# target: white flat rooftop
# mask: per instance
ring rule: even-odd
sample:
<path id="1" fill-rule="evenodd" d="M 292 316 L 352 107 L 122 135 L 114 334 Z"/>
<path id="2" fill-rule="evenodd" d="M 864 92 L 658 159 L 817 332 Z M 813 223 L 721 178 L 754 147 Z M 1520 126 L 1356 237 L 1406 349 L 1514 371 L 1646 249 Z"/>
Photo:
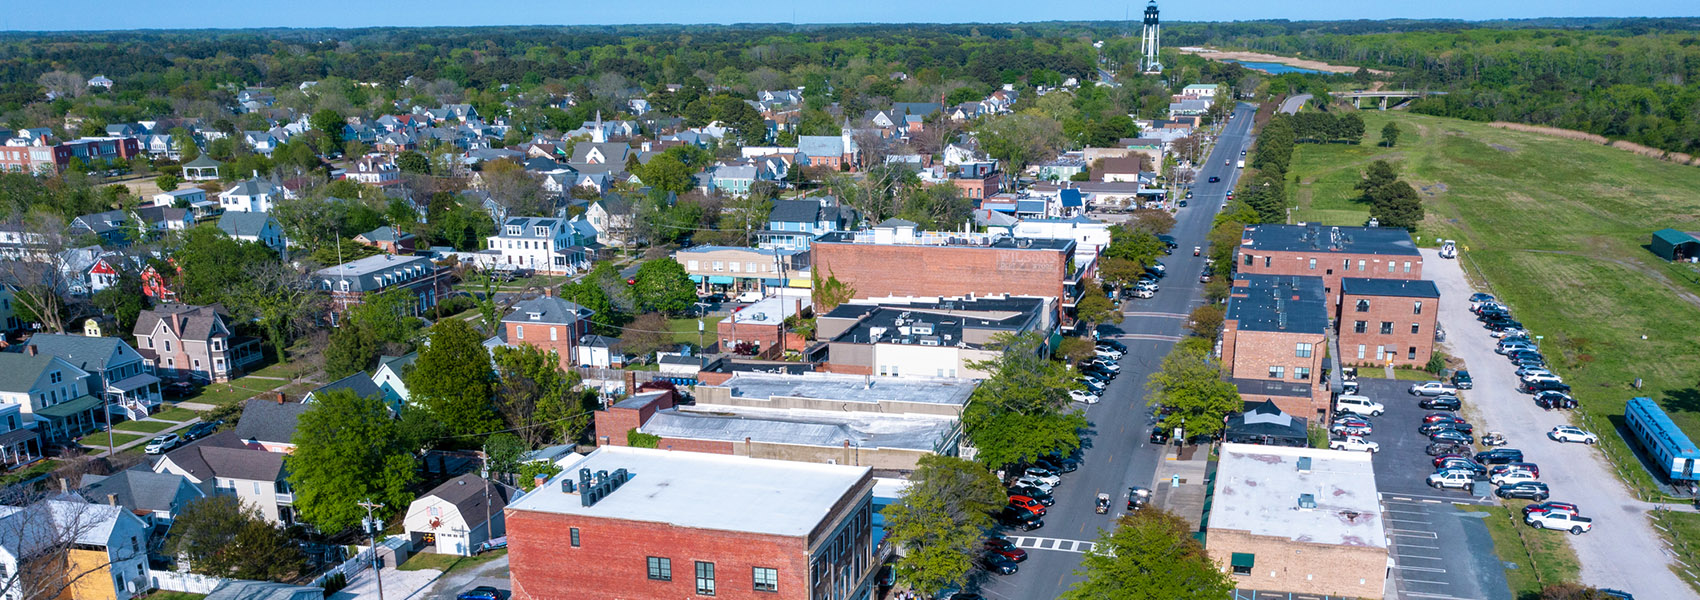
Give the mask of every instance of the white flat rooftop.
<path id="1" fill-rule="evenodd" d="M 731 387 L 733 397 L 763 399 L 775 397 L 795 397 L 863 403 L 877 403 L 881 401 L 965 405 L 977 384 L 973 380 L 876 377 L 814 373 L 799 375 L 784 375 L 759 373 L 738 373 L 721 387 Z"/>
<path id="2" fill-rule="evenodd" d="M 866 450 L 893 449 L 938 452 L 943 442 L 952 438 L 957 422 L 955 417 L 883 413 L 868 411 L 833 411 L 802 409 L 774 409 L 701 404 L 656 412 L 641 428 L 641 432 L 672 438 L 742 442 L 747 439 L 757 442 L 840 448 L 845 442 Z"/>
<path id="3" fill-rule="evenodd" d="M 682 527 L 798 537 L 807 536 L 844 496 L 852 492 L 871 468 L 806 463 L 679 451 L 603 446 L 565 469 L 561 474 L 509 505 L 509 509 L 602 518 L 661 523 Z M 561 492 L 561 479 L 577 480 L 580 467 L 593 471 L 627 469 L 630 480 L 592 506 L 583 506 L 580 495 Z"/>
<path id="4" fill-rule="evenodd" d="M 1227 529 L 1309 543 L 1384 548 L 1388 547 L 1370 453 L 1245 444 L 1227 443 L 1222 445 L 1215 484 L 1216 488 L 1208 519 L 1209 529 Z M 1313 494 L 1316 505 L 1314 509 L 1299 508 L 1300 495 Z M 1309 471 L 1300 471 L 1300 458 L 1309 458 Z"/>

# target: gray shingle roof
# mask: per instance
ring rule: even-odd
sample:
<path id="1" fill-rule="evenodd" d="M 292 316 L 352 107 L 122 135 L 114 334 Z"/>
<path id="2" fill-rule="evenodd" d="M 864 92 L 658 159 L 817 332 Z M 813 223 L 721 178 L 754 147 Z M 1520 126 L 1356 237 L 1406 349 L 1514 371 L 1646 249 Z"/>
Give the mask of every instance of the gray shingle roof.
<path id="1" fill-rule="evenodd" d="M 289 443 L 295 433 L 300 415 L 309 409 L 311 405 L 299 402 L 278 402 L 274 399 L 252 398 L 245 402 L 241 417 L 233 431 L 237 438 L 245 441 L 252 440 L 260 442 Z"/>
<path id="2" fill-rule="evenodd" d="M 217 224 L 218 228 L 231 237 L 243 236 L 258 236 L 268 222 L 272 220 L 269 214 L 264 212 L 244 212 L 230 211 L 222 214 Z"/>
<path id="3" fill-rule="evenodd" d="M 503 322 L 524 323 L 571 324 L 582 318 L 588 318 L 592 313 L 588 309 L 569 301 L 556 297 L 546 296 L 518 302 L 514 305 L 513 311 L 502 319 Z"/>
<path id="4" fill-rule="evenodd" d="M 271 582 L 240 580 L 230 580 L 221 584 L 205 597 L 208 600 L 323 600 L 325 591 L 321 588 L 308 586 L 298 586 Z"/>
<path id="5" fill-rule="evenodd" d="M 53 361 L 54 357 L 45 353 L 33 356 L 23 353 L 0 353 L 0 391 L 28 393 L 41 374 Z"/>
<path id="6" fill-rule="evenodd" d="M 1372 278 L 1343 278 L 1341 287 L 1344 294 L 1356 295 L 1425 298 L 1439 298 L 1438 288 L 1432 281 Z"/>
<path id="7" fill-rule="evenodd" d="M 166 456 L 172 463 L 189 472 L 194 478 L 204 481 L 212 477 L 265 481 L 278 481 L 284 477 L 284 454 L 249 448 L 231 430 L 215 434 L 190 445 L 169 452 Z"/>
<path id="8" fill-rule="evenodd" d="M 310 392 L 308 398 L 314 399 L 322 397 L 326 393 L 341 390 L 348 390 L 363 398 L 381 397 L 382 391 L 366 373 L 357 373 L 327 384 Z"/>
<path id="9" fill-rule="evenodd" d="M 487 488 L 489 501 L 489 514 L 499 515 L 507 504 L 510 490 L 498 483 L 491 483 L 486 487 L 486 480 L 474 474 L 469 473 L 450 480 L 431 490 L 425 496 L 435 496 L 455 505 L 461 516 L 471 527 L 482 524 L 486 512 L 485 501 Z"/>
<path id="10" fill-rule="evenodd" d="M 811 199 L 804 200 L 772 200 L 773 206 L 768 220 L 772 222 L 797 223 L 805 223 L 812 224 L 817 223 L 821 213 L 821 203 Z"/>
<path id="11" fill-rule="evenodd" d="M 94 372 L 106 369 L 107 363 L 119 350 L 119 345 L 126 345 L 121 339 L 113 337 L 92 337 L 61 334 L 37 334 L 31 337 L 27 345 L 36 347 L 41 355 L 57 356 L 86 371 Z"/>
<path id="12" fill-rule="evenodd" d="M 392 227 L 388 226 L 382 226 L 360 235 L 366 239 L 373 242 L 397 242 L 414 237 L 411 233 L 399 232 Z"/>
<path id="13" fill-rule="evenodd" d="M 843 140 L 840 136 L 798 136 L 798 152 L 809 156 L 822 157 L 843 156 L 845 148 Z"/>
<path id="14" fill-rule="evenodd" d="M 187 503 L 204 495 L 183 476 L 169 473 L 159 473 L 143 470 L 126 470 L 110 476 L 84 475 L 82 481 L 84 486 L 79 492 L 92 503 L 105 504 L 111 499 L 119 505 L 134 510 L 157 511 L 173 514 Z"/>
<path id="15" fill-rule="evenodd" d="M 224 320 L 224 310 L 220 305 L 201 306 L 177 304 L 161 304 L 150 310 L 144 310 L 139 314 L 133 335 L 150 335 L 161 320 L 166 320 L 168 328 L 174 329 L 180 339 L 205 341 L 212 335 L 216 325 Z M 181 325 L 180 330 L 171 319 L 171 315 L 181 315 Z M 228 325 L 223 330 L 228 331 Z"/>
<path id="16" fill-rule="evenodd" d="M 340 281 L 348 280 L 350 291 L 365 292 L 381 290 L 393 284 L 430 276 L 435 273 L 436 266 L 426 257 L 400 257 L 388 254 L 381 254 L 322 269 L 315 273 L 315 277 L 322 281 L 329 281 L 333 289 L 338 289 Z M 381 278 L 386 275 L 392 276 L 388 282 Z"/>

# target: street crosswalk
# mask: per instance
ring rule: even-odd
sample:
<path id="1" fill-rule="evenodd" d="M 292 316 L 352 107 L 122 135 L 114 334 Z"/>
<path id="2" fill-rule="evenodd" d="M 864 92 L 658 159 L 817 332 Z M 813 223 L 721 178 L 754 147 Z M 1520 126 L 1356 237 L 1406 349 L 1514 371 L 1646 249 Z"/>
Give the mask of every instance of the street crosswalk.
<path id="1" fill-rule="evenodd" d="M 1054 538 L 1018 536 L 1008 536 L 1008 539 L 1018 547 L 1026 549 L 1052 550 L 1077 553 L 1088 553 L 1093 551 L 1096 546 L 1095 542 Z"/>

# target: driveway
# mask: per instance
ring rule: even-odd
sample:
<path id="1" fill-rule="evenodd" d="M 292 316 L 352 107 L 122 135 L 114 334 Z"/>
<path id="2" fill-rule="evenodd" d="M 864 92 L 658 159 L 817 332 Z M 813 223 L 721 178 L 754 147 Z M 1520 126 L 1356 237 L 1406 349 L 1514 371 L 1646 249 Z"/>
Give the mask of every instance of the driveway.
<path id="1" fill-rule="evenodd" d="M 1478 431 L 1490 428 L 1504 433 L 1510 441 L 1509 447 L 1521 449 L 1528 461 L 1542 465 L 1541 479 L 1549 485 L 1553 500 L 1574 502 L 1595 522 L 1591 532 L 1576 537 L 1558 532 L 1533 532 L 1542 535 L 1560 535 L 1569 539 L 1581 562 L 1581 577 L 1584 584 L 1625 590 L 1643 598 L 1693 598 L 1696 593 L 1668 569 L 1672 560 L 1664 551 L 1645 513 L 1645 508 L 1613 474 L 1596 448 L 1578 444 L 1562 444 L 1548 440 L 1544 434 L 1558 425 L 1571 423 L 1567 411 L 1544 411 L 1535 405 L 1530 396 L 1515 391 L 1518 379 L 1508 361 L 1493 351 L 1495 341 L 1469 313 L 1467 298 L 1477 290 L 1471 289 L 1457 260 L 1440 259 L 1436 250 L 1423 249 L 1425 275 L 1439 287 L 1441 298 L 1439 320 L 1448 333 L 1447 352 L 1464 360 L 1476 386 L 1462 397 L 1484 423 L 1477 423 Z M 1616 435 L 1612 432 L 1596 432 L 1602 435 Z M 1578 401 L 1589 402 L 1585 394 Z"/>

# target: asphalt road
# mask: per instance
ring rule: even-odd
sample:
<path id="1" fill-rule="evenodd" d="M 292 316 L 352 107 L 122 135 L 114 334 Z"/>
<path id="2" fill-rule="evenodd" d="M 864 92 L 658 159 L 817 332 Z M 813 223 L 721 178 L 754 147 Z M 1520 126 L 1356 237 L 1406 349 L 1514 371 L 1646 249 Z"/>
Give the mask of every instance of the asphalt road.
<path id="1" fill-rule="evenodd" d="M 1448 333 L 1447 352 L 1464 360 L 1475 384 L 1464 398 L 1486 424 L 1508 436 L 1509 446 L 1523 450 L 1526 459 L 1542 466 L 1540 479 L 1549 485 L 1553 500 L 1576 503 L 1595 522 L 1592 530 L 1579 536 L 1553 531 L 1530 531 L 1534 535 L 1567 537 L 1579 557 L 1582 583 L 1627 591 L 1639 598 L 1695 598 L 1697 594 L 1668 569 L 1671 559 L 1665 554 L 1646 513 L 1650 506 L 1634 497 L 1612 472 L 1597 448 L 1580 444 L 1560 444 L 1544 437 L 1554 426 L 1572 423 L 1567 411 L 1545 411 L 1534 404 L 1531 396 L 1514 391 L 1518 380 L 1508 360 L 1493 351 L 1496 340 L 1487 334 L 1469 311 L 1468 298 L 1473 292 L 1457 260 L 1441 259 L 1434 249 L 1424 249 L 1424 275 L 1435 282 L 1441 293 L 1439 320 Z M 1623 394 L 1627 392 L 1578 390 L 1578 401 L 1584 403 L 1599 399 L 1589 394 Z M 1600 437 L 1619 435 L 1612 431 L 1599 431 Z"/>
<path id="2" fill-rule="evenodd" d="M 1285 114 L 1295 114 L 1304 104 L 1312 98 L 1312 94 L 1300 94 L 1289 98 L 1284 101 L 1278 111 Z"/>
<path id="3" fill-rule="evenodd" d="M 1109 386 L 1102 402 L 1086 407 L 1091 429 L 1086 437 L 1083 467 L 1066 476 L 1054 492 L 1056 504 L 1048 509 L 1043 528 L 1030 532 L 1007 532 L 1029 552 L 1017 575 L 981 577 L 979 591 L 987 597 L 1002 600 L 1054 599 L 1079 578 L 1075 574 L 1084 553 L 1125 506 L 1127 487 L 1149 486 L 1162 452 L 1148 442 L 1152 418 L 1144 399 L 1144 382 L 1184 332 L 1188 314 L 1203 300 L 1199 278 L 1205 258 L 1192 256 L 1191 246 L 1202 246 L 1212 220 L 1238 176 L 1238 168 L 1222 165 L 1223 159 L 1238 160 L 1241 150 L 1249 147 L 1248 134 L 1255 108 L 1241 103 L 1200 173 L 1188 207 L 1179 209 L 1173 234 L 1180 248 L 1162 261 L 1169 271 L 1154 299 L 1130 299 L 1122 305 L 1126 315 L 1123 324 L 1100 327 L 1101 335 L 1121 340 L 1130 349 L 1120 362 L 1121 373 Z M 1115 510 L 1106 515 L 1095 514 L 1095 497 L 1100 491 L 1111 494 Z M 1219 183 L 1207 183 L 1211 175 L 1223 178 Z"/>

